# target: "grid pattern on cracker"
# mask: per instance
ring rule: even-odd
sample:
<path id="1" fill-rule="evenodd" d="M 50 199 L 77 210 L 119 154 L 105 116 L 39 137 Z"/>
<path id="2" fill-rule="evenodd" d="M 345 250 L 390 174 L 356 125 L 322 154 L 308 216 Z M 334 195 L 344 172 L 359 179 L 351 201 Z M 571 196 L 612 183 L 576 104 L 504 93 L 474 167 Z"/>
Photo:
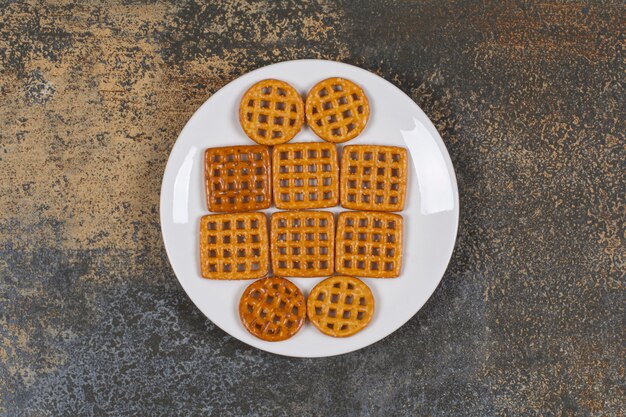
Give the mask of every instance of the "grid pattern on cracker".
<path id="1" fill-rule="evenodd" d="M 240 104 L 240 122 L 245 133 L 252 139 L 258 143 L 268 145 L 284 143 L 292 139 L 300 130 L 304 122 L 304 107 L 302 97 L 293 87 L 282 81 L 269 79 L 260 81 L 251 87 L 244 95 Z"/>
<path id="2" fill-rule="evenodd" d="M 278 145 L 273 148 L 272 160 L 274 204 L 280 209 L 299 209 L 332 207 L 337 205 L 339 200 L 339 171 L 336 148 L 333 144 L 317 142 Z"/>
<path id="3" fill-rule="evenodd" d="M 278 277 L 271 277 L 259 280 L 248 286 L 242 295 L 239 307 L 240 319 L 248 331 L 254 335 L 266 341 L 275 341 L 286 340 L 299 331 L 305 321 L 306 313 L 305 299 L 298 287 L 286 279 Z"/>
<path id="4" fill-rule="evenodd" d="M 271 166 L 268 146 L 259 145 L 255 146 L 240 146 L 213 148 L 207 149 L 205 153 L 205 187 L 208 210 L 215 212 L 236 212 L 265 209 L 271 206 Z"/>
<path id="5" fill-rule="evenodd" d="M 321 211 L 293 211 L 291 212 L 275 212 L 271 218 L 271 261 L 274 274 L 283 276 L 304 277 L 315 277 L 332 275 L 334 271 L 334 236 L 335 230 L 333 213 Z"/>
<path id="6" fill-rule="evenodd" d="M 407 178 L 407 153 L 405 148 L 386 146 L 358 145 L 344 146 L 342 157 L 340 176 L 341 180 L 340 193 L 342 207 L 357 210 L 398 211 L 403 210 L 406 198 Z"/>
<path id="7" fill-rule="evenodd" d="M 367 326 L 373 316 L 374 308 L 374 299 L 371 291 L 368 286 L 356 278 L 344 276 L 333 276 L 321 282 L 313 288 L 307 300 L 307 314 L 310 321 L 322 332 L 333 337 L 344 337 L 353 335 Z"/>
<path id="8" fill-rule="evenodd" d="M 344 142 L 355 137 L 364 129 L 369 117 L 369 103 L 363 91 L 359 86 L 348 80 L 340 78 L 332 78 L 321 81 L 307 94 L 306 109 L 307 122 L 313 131 L 323 139 L 333 142 Z"/>
<path id="9" fill-rule="evenodd" d="M 263 277 L 268 273 L 269 261 L 267 221 L 264 213 L 234 213 L 203 216 L 201 220 L 200 240 L 201 270 L 203 277 L 211 279 L 250 279 Z"/>
<path id="10" fill-rule="evenodd" d="M 363 277 L 380 278 L 393 278 L 399 276 L 402 263 L 403 217 L 396 214 L 381 212 L 341 212 L 337 220 L 335 268 L 337 273 Z"/>

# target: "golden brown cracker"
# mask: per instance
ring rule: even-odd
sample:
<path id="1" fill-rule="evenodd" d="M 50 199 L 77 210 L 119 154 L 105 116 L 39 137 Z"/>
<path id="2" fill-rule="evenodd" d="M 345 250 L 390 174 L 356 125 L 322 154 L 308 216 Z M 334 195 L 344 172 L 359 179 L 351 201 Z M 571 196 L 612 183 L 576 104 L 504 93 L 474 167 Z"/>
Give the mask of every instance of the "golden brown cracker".
<path id="1" fill-rule="evenodd" d="M 267 224 L 265 213 L 248 213 L 220 214 L 203 216 L 200 223 L 200 249 L 201 273 L 204 278 L 229 280 L 261 278 L 267 275 L 269 267 L 269 248 Z"/>
<path id="2" fill-rule="evenodd" d="M 338 143 L 345 142 L 354 138 L 362 132 L 368 122 L 370 110 L 368 100 L 362 88 L 351 81 L 343 78 L 336 77 L 326 79 L 315 85 L 308 93 L 305 106 L 307 123 L 318 136 L 326 141 Z"/>
<path id="3" fill-rule="evenodd" d="M 339 170 L 337 152 L 335 145 L 321 142 L 310 142 L 279 145 L 274 147 L 272 157 L 274 205 L 282 209 L 302 209 L 323 208 L 337 206 L 339 199 Z"/>
<path id="4" fill-rule="evenodd" d="M 241 125 L 245 133 L 256 142 L 263 145 L 275 145 L 287 142 L 293 138 L 302 128 L 304 121 L 304 104 L 301 96 L 295 88 L 283 81 L 272 79 L 267 79 L 258 82 L 249 88 L 242 97 L 240 104 L 239 116 Z"/>
<path id="5" fill-rule="evenodd" d="M 368 286 L 359 279 L 347 276 L 333 276 L 319 283 L 311 291 L 307 300 L 307 315 L 312 324 L 323 333 L 335 337 L 344 337 L 351 336 L 365 328 L 370 322 L 374 312 L 375 303 L 373 295 Z"/>
<path id="6" fill-rule="evenodd" d="M 271 255 L 271 263 L 274 274 L 282 276 L 305 277 L 315 277 L 328 276 L 334 274 L 334 257 L 335 229 L 333 213 L 322 211 L 288 211 L 272 213 L 270 229 Z"/>
<path id="7" fill-rule="evenodd" d="M 403 241 L 403 217 L 397 214 L 381 212 L 367 212 L 363 211 L 357 212 L 348 211 L 339 213 L 337 222 L 335 269 L 337 273 L 362 277 L 381 278 L 394 278 L 400 275 L 402 263 Z"/>
<path id="8" fill-rule="evenodd" d="M 340 177 L 340 199 L 342 207 L 355 210 L 402 211 L 405 205 L 408 173 L 407 168 L 408 163 L 406 149 L 400 147 L 388 146 L 360 145 L 350 145 L 343 148 Z"/>

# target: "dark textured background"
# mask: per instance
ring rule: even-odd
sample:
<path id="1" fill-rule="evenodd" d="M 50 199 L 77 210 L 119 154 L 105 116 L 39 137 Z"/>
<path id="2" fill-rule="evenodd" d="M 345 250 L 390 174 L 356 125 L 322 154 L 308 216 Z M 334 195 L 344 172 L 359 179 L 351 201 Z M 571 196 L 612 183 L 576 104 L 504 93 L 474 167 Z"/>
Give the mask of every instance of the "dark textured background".
<path id="1" fill-rule="evenodd" d="M 158 1 L 94 1 L 0 2 L 0 413 L 8 416 L 87 415 L 361 415 L 488 416 L 492 415 L 623 416 L 625 404 L 625 231 L 626 225 L 624 59 L 625 8 L 622 1 L 539 2 L 527 1 L 315 2 L 311 4 L 238 1 L 207 6 L 188 1 L 176 5 Z M 285 359 L 249 347 L 221 332 L 190 303 L 170 269 L 159 232 L 159 185 L 168 154 L 186 120 L 215 91 L 240 75 L 266 64 L 298 58 L 323 58 L 355 64 L 383 76 L 411 96 L 434 121 L 448 147 L 457 172 L 462 210 L 457 246 L 448 271 L 432 299 L 407 325 L 381 342 L 353 354 L 318 360 Z"/>

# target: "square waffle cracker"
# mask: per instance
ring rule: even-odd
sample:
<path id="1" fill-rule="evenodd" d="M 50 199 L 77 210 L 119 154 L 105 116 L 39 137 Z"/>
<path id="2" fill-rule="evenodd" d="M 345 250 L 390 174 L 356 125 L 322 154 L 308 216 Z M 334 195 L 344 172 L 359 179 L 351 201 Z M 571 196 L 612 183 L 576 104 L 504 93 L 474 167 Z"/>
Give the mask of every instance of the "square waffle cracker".
<path id="1" fill-rule="evenodd" d="M 403 210 L 406 198 L 407 178 L 407 152 L 404 148 L 388 146 L 358 145 L 350 145 L 343 148 L 341 167 L 341 207 L 358 210 L 395 211 Z"/>
<path id="2" fill-rule="evenodd" d="M 402 262 L 403 220 L 402 216 L 396 214 L 380 212 L 342 212 L 338 215 L 336 238 L 336 251 L 335 268 L 337 273 L 362 277 L 381 278 L 392 278 L 400 276 Z"/>
<path id="3" fill-rule="evenodd" d="M 213 212 L 238 212 L 265 209 L 271 206 L 271 172 L 269 150 L 267 146 L 256 145 L 258 146 L 239 146 L 210 148 L 205 151 L 205 187 L 208 209 Z"/>
<path id="4" fill-rule="evenodd" d="M 229 280 L 240 279 L 248 279 L 264 277 L 268 273 L 269 261 L 269 247 L 266 216 L 263 212 L 207 215 L 201 218 L 200 231 L 200 247 L 201 273 L 204 278 Z"/>
<path id="5" fill-rule="evenodd" d="M 329 143 L 312 142 L 278 145 L 273 148 L 272 163 L 274 199 L 275 206 L 282 209 L 304 209 L 332 207 L 338 205 L 339 193 L 339 173 L 337 153 L 335 145 Z"/>
<path id="6" fill-rule="evenodd" d="M 271 237 L 271 261 L 274 274 L 282 276 L 303 277 L 316 277 L 332 275 L 334 271 L 334 234 L 335 230 L 333 213 L 324 211 L 292 211 L 288 212 L 276 212 L 272 214 L 270 231 Z"/>

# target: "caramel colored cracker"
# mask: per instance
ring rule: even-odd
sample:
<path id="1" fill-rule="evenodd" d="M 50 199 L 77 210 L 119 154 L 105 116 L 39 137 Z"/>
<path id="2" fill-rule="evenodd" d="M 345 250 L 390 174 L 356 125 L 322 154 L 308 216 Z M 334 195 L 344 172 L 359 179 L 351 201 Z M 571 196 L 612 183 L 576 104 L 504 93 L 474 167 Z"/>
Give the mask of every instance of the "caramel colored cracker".
<path id="1" fill-rule="evenodd" d="M 213 212 L 239 212 L 266 209 L 271 206 L 271 166 L 268 146 L 256 145 L 254 146 L 241 146 L 210 148 L 205 151 L 205 189 L 208 209 Z"/>
<path id="2" fill-rule="evenodd" d="M 251 334 L 265 341 L 280 341 L 288 339 L 297 333 L 303 325 L 306 315 L 305 297 L 295 284 L 283 278 L 271 277 L 256 281 L 246 288 L 241 298 L 239 306 L 239 312 L 242 323 Z"/>

